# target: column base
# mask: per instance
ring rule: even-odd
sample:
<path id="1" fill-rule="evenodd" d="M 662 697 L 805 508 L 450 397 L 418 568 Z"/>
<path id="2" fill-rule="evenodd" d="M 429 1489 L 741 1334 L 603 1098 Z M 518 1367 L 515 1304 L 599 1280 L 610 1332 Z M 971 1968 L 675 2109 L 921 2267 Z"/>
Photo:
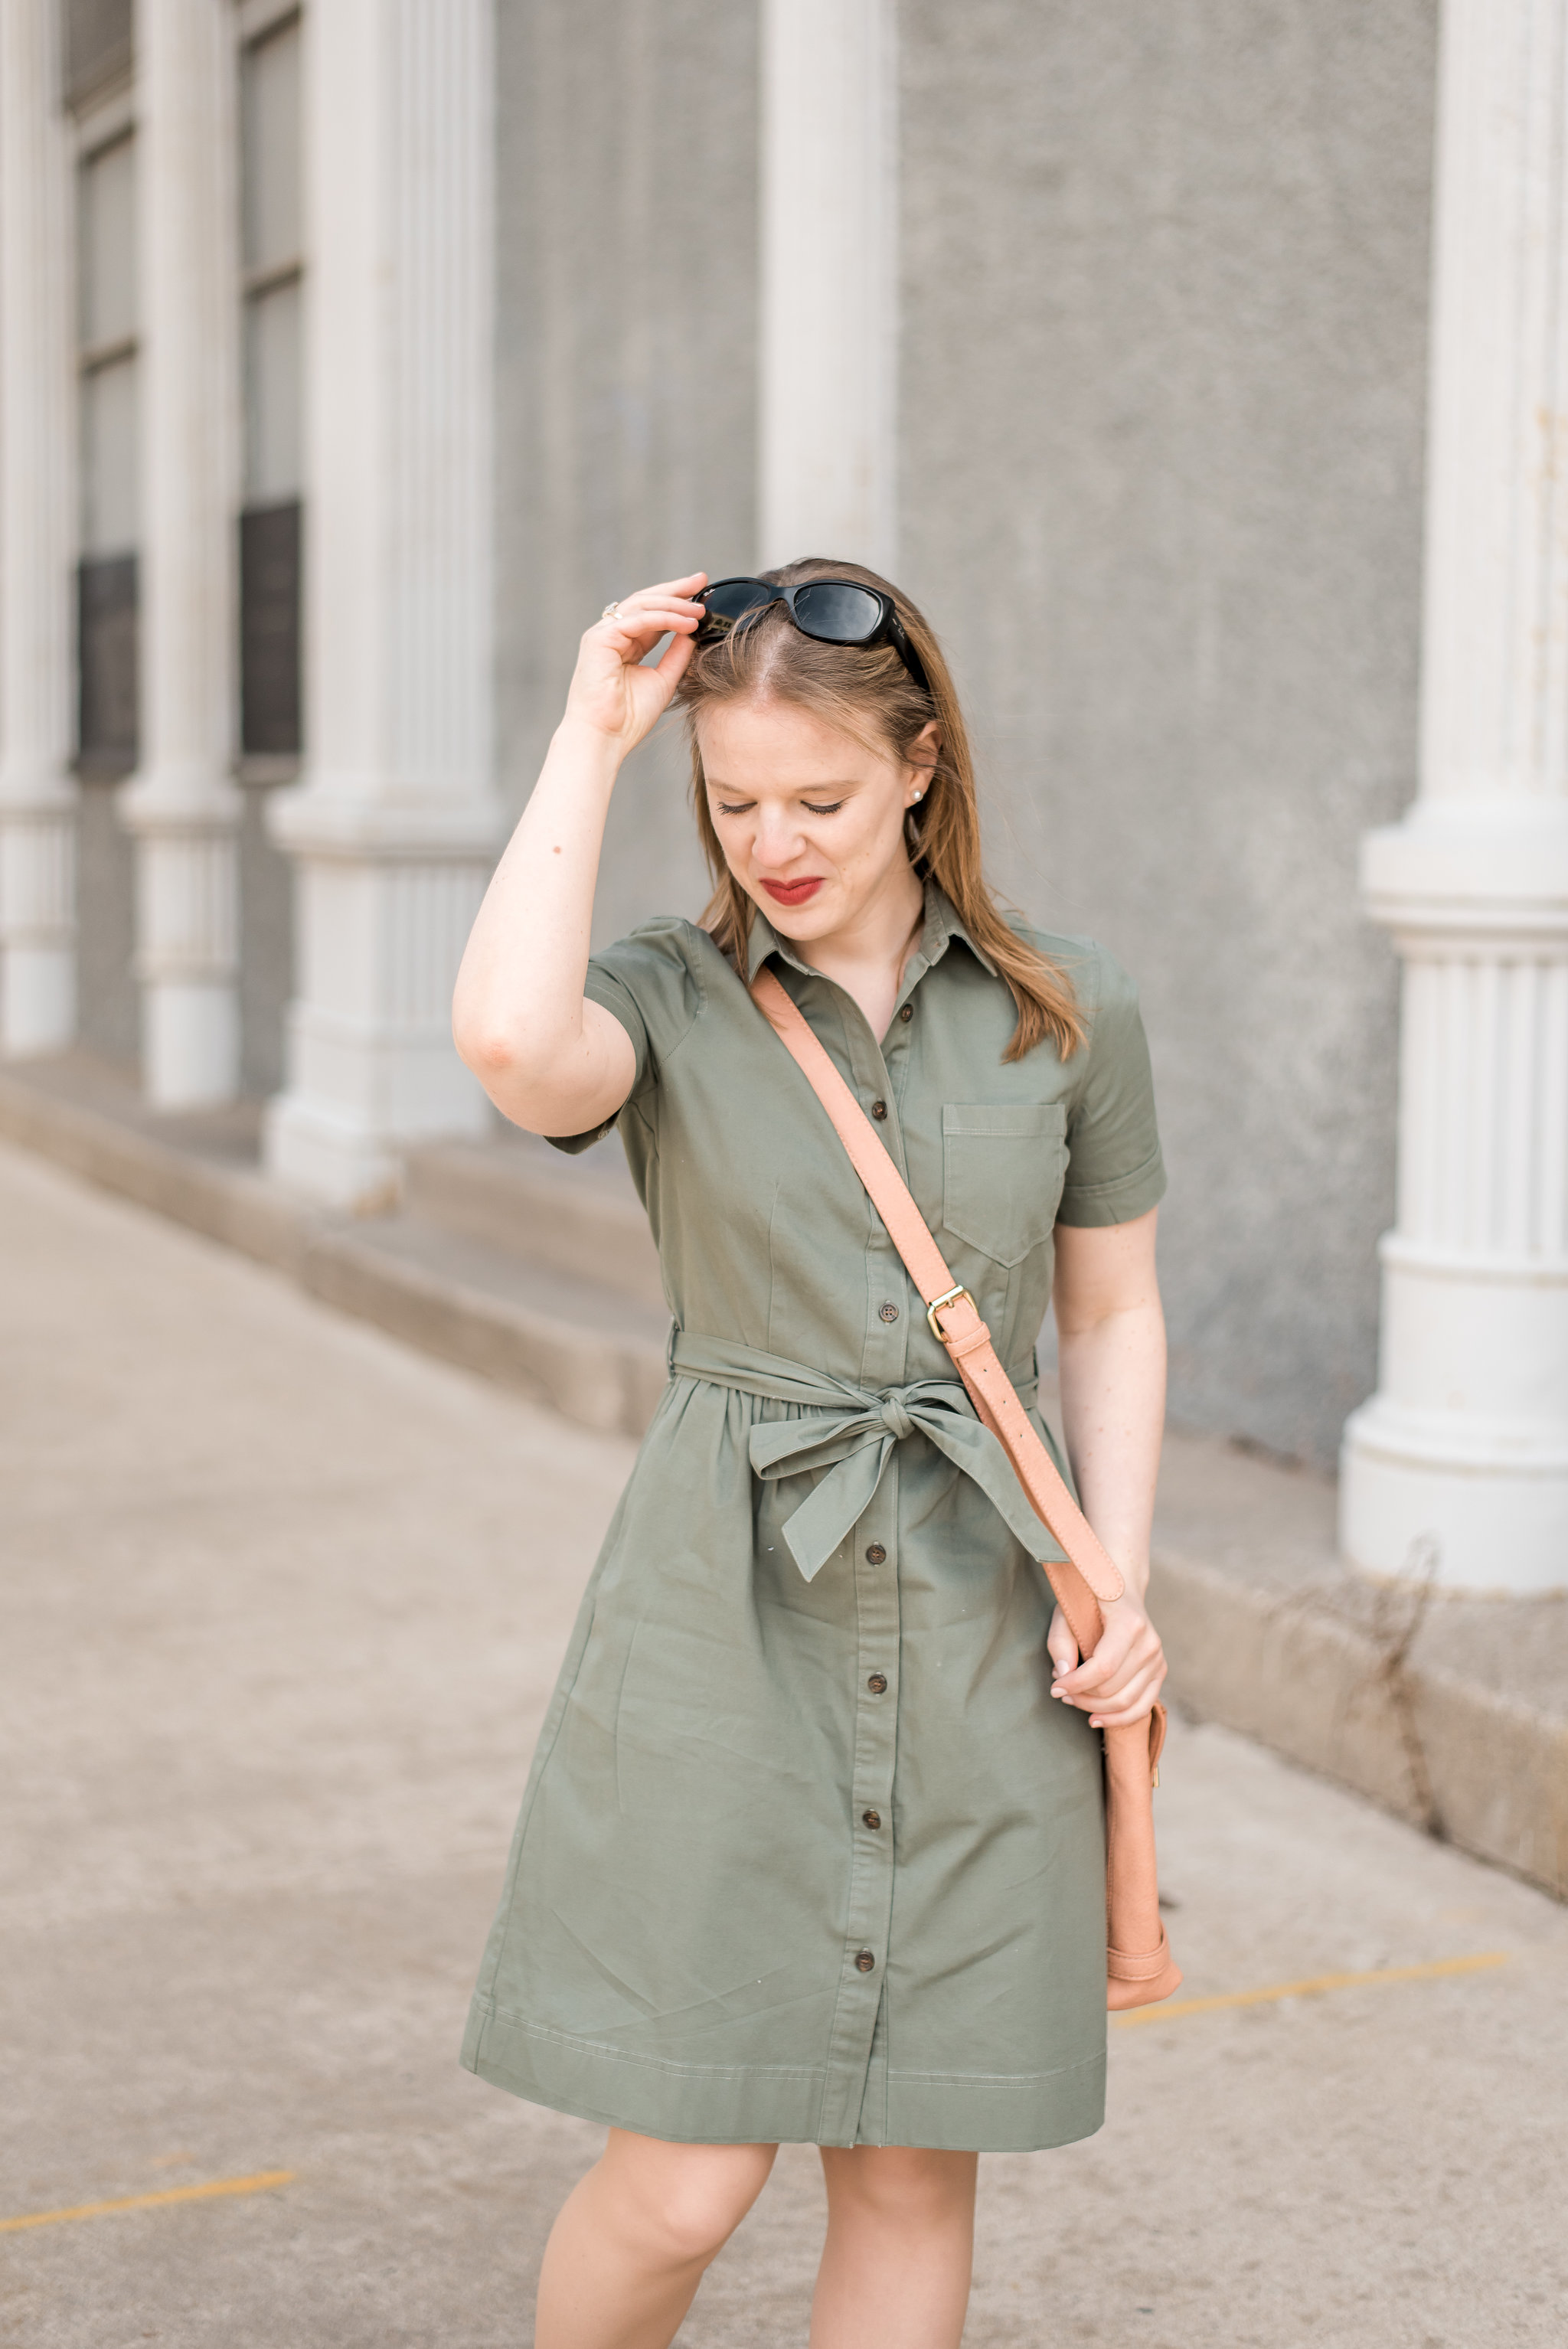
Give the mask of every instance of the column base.
<path id="1" fill-rule="evenodd" d="M 214 771 L 165 772 L 153 768 L 137 774 L 119 793 L 119 812 L 137 843 L 137 975 L 140 983 L 144 1092 L 150 1104 L 160 1109 L 204 1108 L 232 1101 L 238 1095 L 240 1067 L 237 833 L 243 802 L 230 779 Z"/>
<path id="2" fill-rule="evenodd" d="M 500 818 L 492 802 L 386 806 L 309 788 L 276 796 L 267 810 L 273 834 L 294 859 L 299 992 L 290 1010 L 286 1090 L 268 1112 L 264 1154 L 269 1170 L 290 1186 L 340 1209 L 373 1213 L 397 1198 L 403 1151 L 410 1143 L 439 1135 L 481 1135 L 491 1130 L 494 1117 L 477 1081 L 459 1060 L 451 1040 L 449 1006 L 458 964 L 491 868 Z"/>
<path id="3" fill-rule="evenodd" d="M 10 761 L 0 774 L 0 1055 L 10 1059 L 65 1050 L 75 1039 L 77 1013 L 75 937 L 76 905 L 77 806 L 75 787 L 61 772 L 45 766 Z"/>
<path id="4" fill-rule="evenodd" d="M 155 980 L 142 986 L 143 1090 L 150 1106 L 169 1111 L 218 1106 L 234 1099 L 239 1053 L 237 1003 L 232 984 Z"/>
<path id="5" fill-rule="evenodd" d="M 401 1187 L 401 1154 L 346 1116 L 335 1116 L 327 1105 L 296 1092 L 284 1092 L 269 1102 L 263 1120 L 263 1159 L 269 1172 L 286 1186 L 335 1209 L 363 1215 L 385 1211 L 396 1206 Z"/>
<path id="6" fill-rule="evenodd" d="M 66 1050 L 75 1039 L 77 1021 L 76 957 L 71 947 L 6 946 L 0 978 L 0 1057 L 17 1059 L 47 1055 Z"/>
<path id="7" fill-rule="evenodd" d="M 1488 1425 L 1479 1420 L 1440 1413 L 1411 1412 L 1377 1396 L 1352 1415 L 1346 1425 L 1341 1462 L 1340 1539 L 1346 1557 L 1367 1572 L 1390 1578 L 1426 1564 L 1427 1545 L 1436 1545 L 1435 1582 L 1445 1589 L 1532 1596 L 1568 1588 L 1568 1430 Z"/>

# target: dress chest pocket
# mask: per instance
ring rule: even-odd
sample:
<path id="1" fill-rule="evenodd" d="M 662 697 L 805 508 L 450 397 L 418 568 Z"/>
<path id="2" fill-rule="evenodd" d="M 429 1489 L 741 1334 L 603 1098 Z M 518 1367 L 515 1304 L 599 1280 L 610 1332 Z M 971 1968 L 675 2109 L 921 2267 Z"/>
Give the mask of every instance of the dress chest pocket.
<path id="1" fill-rule="evenodd" d="M 1067 1162 L 1066 1104 L 1017 1102 L 1014 1103 L 946 1103 L 943 1109 L 944 1162 L 944 1222 L 945 1229 L 1002 1267 L 1015 1266 L 1051 1235 L 1065 1178 Z"/>

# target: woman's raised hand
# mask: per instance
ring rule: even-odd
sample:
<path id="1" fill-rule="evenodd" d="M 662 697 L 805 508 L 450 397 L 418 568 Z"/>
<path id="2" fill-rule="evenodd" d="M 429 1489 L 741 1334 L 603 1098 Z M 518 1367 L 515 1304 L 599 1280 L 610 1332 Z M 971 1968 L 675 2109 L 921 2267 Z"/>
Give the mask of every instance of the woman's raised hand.
<path id="1" fill-rule="evenodd" d="M 567 701 L 566 720 L 605 737 L 624 755 L 642 740 L 668 706 L 692 653 L 694 635 L 704 613 L 695 595 L 707 582 L 701 572 L 632 593 L 583 634 Z M 674 637 L 656 667 L 641 666 L 656 641 L 668 632 Z"/>

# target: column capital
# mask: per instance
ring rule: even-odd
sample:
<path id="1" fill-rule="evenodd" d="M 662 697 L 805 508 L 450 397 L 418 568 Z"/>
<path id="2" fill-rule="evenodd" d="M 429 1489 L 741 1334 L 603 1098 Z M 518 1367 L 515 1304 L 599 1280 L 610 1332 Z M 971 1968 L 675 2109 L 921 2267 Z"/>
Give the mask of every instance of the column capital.
<path id="1" fill-rule="evenodd" d="M 243 815 L 243 795 L 229 772 L 209 769 L 170 767 L 140 771 L 118 791 L 117 809 L 123 826 L 142 840 L 211 833 L 229 833 L 237 831 Z"/>
<path id="2" fill-rule="evenodd" d="M 267 827 L 278 846 L 299 857 L 391 862 L 408 859 L 464 862 L 489 861 L 500 848 L 505 826 L 500 804 L 493 797 L 402 801 L 376 798 L 365 788 L 346 789 L 318 774 L 307 785 L 273 793 L 267 802 Z"/>
<path id="3" fill-rule="evenodd" d="M 0 755 L 0 821 L 14 816 L 61 815 L 74 818 L 78 800 L 77 785 L 63 761 L 24 751 L 13 756 Z"/>
<path id="4" fill-rule="evenodd" d="M 1402 947 L 1428 935 L 1459 940 L 1463 936 L 1568 946 L 1568 803 L 1522 794 L 1490 797 L 1422 799 L 1400 823 L 1365 834 L 1359 854 L 1362 901 L 1371 916 L 1395 930 Z"/>

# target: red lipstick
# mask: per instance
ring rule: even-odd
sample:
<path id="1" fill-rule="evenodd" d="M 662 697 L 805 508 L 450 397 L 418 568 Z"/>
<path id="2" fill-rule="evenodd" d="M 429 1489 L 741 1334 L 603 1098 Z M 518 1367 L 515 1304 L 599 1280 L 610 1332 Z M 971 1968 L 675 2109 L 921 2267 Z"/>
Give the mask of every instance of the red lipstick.
<path id="1" fill-rule="evenodd" d="M 762 885 L 773 899 L 781 905 L 791 907 L 799 906 L 808 902 L 822 885 L 822 876 L 814 876 L 791 883 L 784 883 L 763 879 Z"/>

